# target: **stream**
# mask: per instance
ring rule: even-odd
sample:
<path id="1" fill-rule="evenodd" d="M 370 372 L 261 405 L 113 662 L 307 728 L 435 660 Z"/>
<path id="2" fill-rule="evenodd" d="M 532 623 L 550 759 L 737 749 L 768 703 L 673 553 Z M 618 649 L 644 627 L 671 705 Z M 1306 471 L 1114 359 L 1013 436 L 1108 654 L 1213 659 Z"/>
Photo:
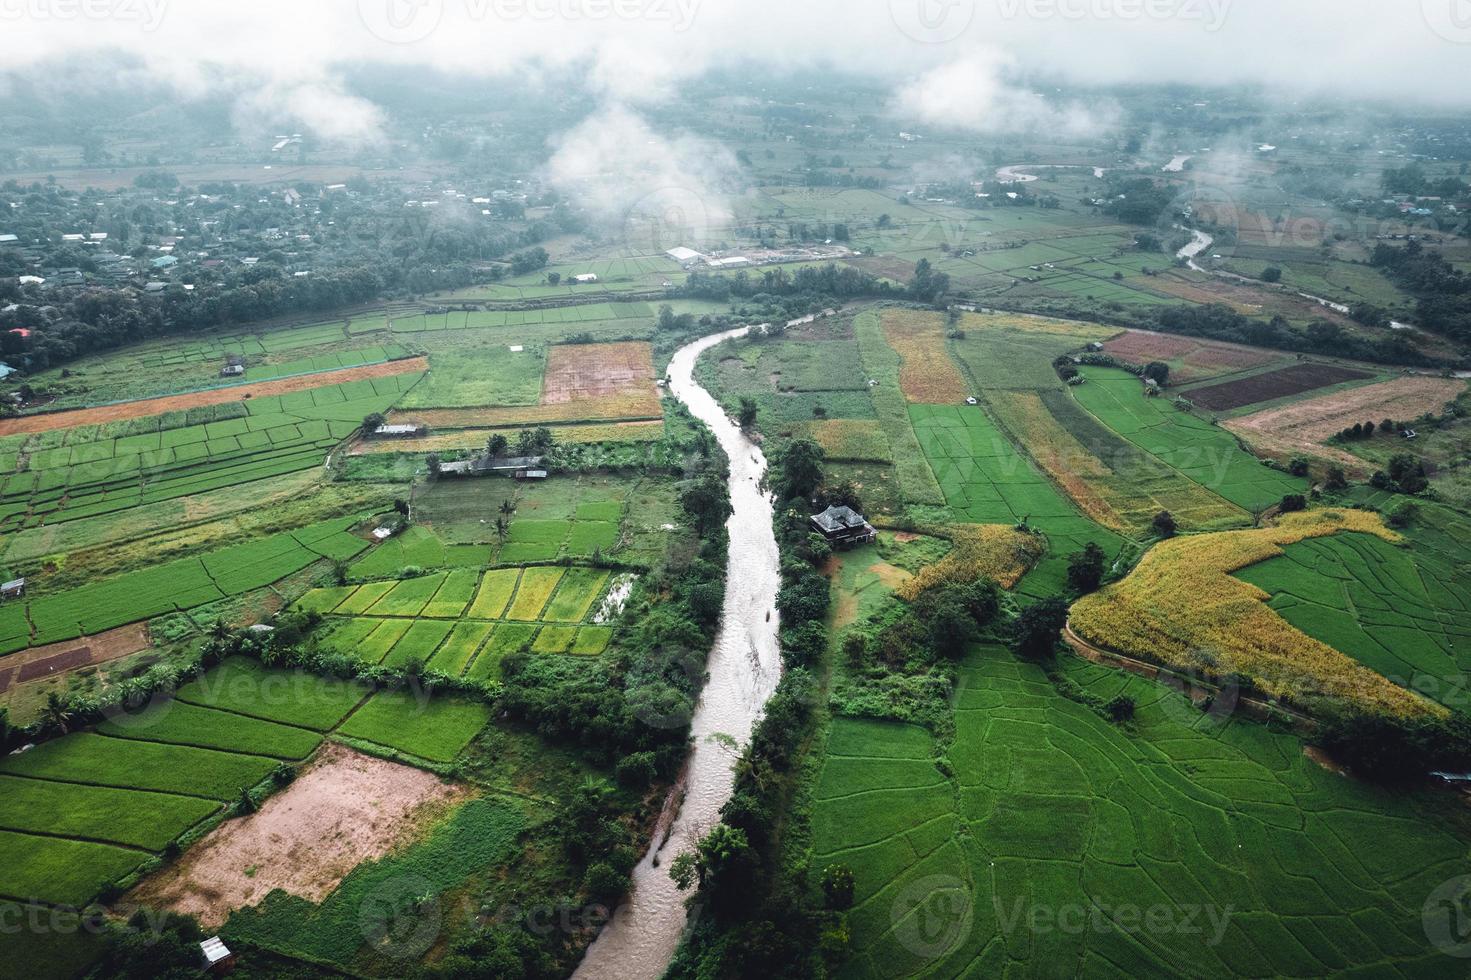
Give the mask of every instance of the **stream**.
<path id="1" fill-rule="evenodd" d="M 676 352 L 669 366 L 670 390 L 715 436 L 730 460 L 730 485 L 732 509 L 726 591 L 721 624 L 707 662 L 708 680 L 696 705 L 692 722 L 693 748 L 648 852 L 634 870 L 632 891 L 590 947 L 574 976 L 591 980 L 655 980 L 666 971 L 686 927 L 685 892 L 679 891 L 668 874 L 671 863 L 718 822 L 720 810 L 732 794 L 734 755 L 708 737 L 714 734 L 729 735 L 743 748 L 781 676 L 775 601 L 780 584 L 779 554 L 772 526 L 773 503 L 758 487 L 767 467 L 765 457 L 729 418 L 713 397 L 694 381 L 694 366 L 701 354 L 722 341 L 745 335 L 748 326 L 699 339 Z"/>

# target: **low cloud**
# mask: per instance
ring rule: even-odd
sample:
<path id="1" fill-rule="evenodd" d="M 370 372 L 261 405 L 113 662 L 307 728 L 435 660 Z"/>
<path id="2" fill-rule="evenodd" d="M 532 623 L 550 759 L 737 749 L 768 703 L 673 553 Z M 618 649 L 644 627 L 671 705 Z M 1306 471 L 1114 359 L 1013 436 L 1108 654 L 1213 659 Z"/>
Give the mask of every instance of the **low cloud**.
<path id="1" fill-rule="evenodd" d="M 891 107 L 894 114 L 932 126 L 986 134 L 1019 133 L 1041 130 L 1074 137 L 1094 136 L 1117 127 L 1122 116 L 1119 107 L 1109 99 L 1089 103 L 1054 100 L 1008 82 L 1006 75 L 1013 61 L 996 51 L 983 50 L 933 69 L 900 86 Z"/>
<path id="2" fill-rule="evenodd" d="M 659 251 L 686 242 L 718 239 L 733 215 L 726 189 L 738 165 L 724 145 L 688 133 L 660 136 L 640 114 L 622 105 L 614 104 L 599 109 L 577 126 L 554 139 L 546 174 L 553 185 L 587 210 L 603 230 L 623 232 L 637 244 Z"/>

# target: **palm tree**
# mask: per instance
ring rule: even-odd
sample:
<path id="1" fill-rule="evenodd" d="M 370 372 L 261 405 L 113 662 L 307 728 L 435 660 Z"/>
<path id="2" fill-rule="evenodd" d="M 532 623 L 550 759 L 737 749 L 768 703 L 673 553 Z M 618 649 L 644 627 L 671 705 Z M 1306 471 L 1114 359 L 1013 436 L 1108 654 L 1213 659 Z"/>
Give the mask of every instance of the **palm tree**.
<path id="1" fill-rule="evenodd" d="M 509 529 L 509 521 L 503 516 L 497 516 L 495 524 L 496 533 L 500 542 L 503 544 L 507 536 Z"/>
<path id="2" fill-rule="evenodd" d="M 46 727 L 54 729 L 63 735 L 68 734 L 69 726 L 75 719 L 75 715 L 68 704 L 55 692 L 50 692 L 47 696 L 46 704 L 41 715 Z"/>
<path id="3" fill-rule="evenodd" d="M 500 506 L 499 510 L 501 514 L 509 516 L 510 514 L 514 513 L 516 508 L 515 505 L 511 499 L 505 499 Z"/>

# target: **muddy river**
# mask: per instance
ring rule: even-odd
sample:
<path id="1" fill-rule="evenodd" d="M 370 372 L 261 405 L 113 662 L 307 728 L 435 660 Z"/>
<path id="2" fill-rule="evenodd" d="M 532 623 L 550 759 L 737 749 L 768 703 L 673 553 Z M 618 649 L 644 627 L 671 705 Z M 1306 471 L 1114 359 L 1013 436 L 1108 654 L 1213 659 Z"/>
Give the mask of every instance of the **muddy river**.
<path id="1" fill-rule="evenodd" d="M 762 453 L 725 414 L 713 397 L 693 380 L 693 369 L 698 356 L 725 339 L 743 335 L 748 326 L 698 340 L 677 351 L 669 367 L 670 389 L 715 435 L 731 462 L 732 517 L 726 593 L 722 623 L 707 663 L 708 679 L 694 713 L 691 730 L 696 743 L 670 806 L 650 848 L 633 873 L 633 892 L 590 948 L 574 976 L 591 980 L 635 980 L 663 975 L 686 927 L 685 894 L 677 890 L 667 871 L 672 861 L 715 824 L 732 791 L 734 755 L 708 736 L 724 733 L 744 745 L 780 677 L 776 600 L 779 584 L 779 555 L 772 527 L 773 507 L 770 497 L 758 488 L 767 464 Z"/>

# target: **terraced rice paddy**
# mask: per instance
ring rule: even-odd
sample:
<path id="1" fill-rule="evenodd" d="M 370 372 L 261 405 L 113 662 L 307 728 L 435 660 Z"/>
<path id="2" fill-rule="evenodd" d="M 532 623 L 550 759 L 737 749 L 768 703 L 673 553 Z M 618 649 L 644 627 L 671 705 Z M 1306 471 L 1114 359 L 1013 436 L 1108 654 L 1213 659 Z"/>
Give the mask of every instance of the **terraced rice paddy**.
<path id="1" fill-rule="evenodd" d="M 482 704 L 389 691 L 371 693 L 359 685 L 311 675 L 266 669 L 254 661 L 235 658 L 181 689 L 177 699 L 156 701 L 138 712 L 115 716 L 92 732 L 73 733 L 0 760 L 0 838 L 10 859 L 0 871 L 0 899 L 84 906 L 105 886 L 133 874 L 182 835 L 220 815 L 245 790 L 264 782 L 282 763 L 299 763 L 313 754 L 325 736 L 335 734 L 371 748 L 437 763 L 450 763 L 489 721 L 489 709 Z"/>
<path id="2" fill-rule="evenodd" d="M 91 634 L 174 611 L 185 610 L 264 587 L 324 559 L 347 559 L 367 547 L 366 541 L 348 532 L 357 518 L 344 518 L 312 525 L 293 532 L 283 532 L 206 553 L 203 557 L 166 562 L 54 594 L 35 594 L 26 602 L 7 603 L 0 609 L 0 654 Z"/>
<path id="3" fill-rule="evenodd" d="M 998 648 L 977 648 L 962 666 L 947 779 L 934 763 L 938 748 L 924 729 L 863 720 L 836 719 L 814 796 L 813 871 L 841 862 L 856 874 L 855 907 L 846 914 L 853 950 L 839 977 L 999 975 L 1018 969 L 1037 976 L 1322 975 L 1354 966 L 1389 976 L 1427 975 L 1455 970 L 1424 941 L 1421 906 L 1436 885 L 1469 869 L 1462 837 L 1467 819 L 1452 801 L 1390 795 L 1325 771 L 1303 756 L 1297 739 L 1239 719 L 1214 728 L 1179 696 L 1147 681 L 1076 661 L 1064 666 L 1072 681 L 1103 700 L 1125 693 L 1139 704 L 1134 728 L 1126 732 L 1059 694 L 1041 671 Z"/>
<path id="4" fill-rule="evenodd" d="M 366 414 L 384 411 L 419 379 L 412 361 L 388 364 L 396 373 L 335 384 L 300 387 L 301 378 L 261 386 L 255 397 L 242 403 L 237 390 L 228 401 L 169 410 L 161 404 L 153 415 L 118 414 L 125 406 L 107 410 L 112 415 L 89 423 L 72 412 L 11 420 L 13 424 L 46 422 L 53 427 L 44 431 L 0 436 L 0 530 L 8 531 L 102 515 L 318 467 L 339 442 L 356 432 Z M 282 394 L 267 393 L 272 385 L 296 385 Z"/>
<path id="5" fill-rule="evenodd" d="M 1471 596 L 1462 570 L 1471 558 L 1471 528 L 1447 508 L 1428 508 L 1418 527 L 1406 532 L 1408 545 L 1395 545 L 1368 534 L 1345 534 L 1286 545 L 1282 555 L 1238 571 L 1236 577 L 1270 594 L 1269 606 L 1299 630 L 1349 656 L 1401 686 L 1419 692 L 1453 709 L 1464 710 L 1467 702 L 1465 678 L 1471 666 Z"/>

